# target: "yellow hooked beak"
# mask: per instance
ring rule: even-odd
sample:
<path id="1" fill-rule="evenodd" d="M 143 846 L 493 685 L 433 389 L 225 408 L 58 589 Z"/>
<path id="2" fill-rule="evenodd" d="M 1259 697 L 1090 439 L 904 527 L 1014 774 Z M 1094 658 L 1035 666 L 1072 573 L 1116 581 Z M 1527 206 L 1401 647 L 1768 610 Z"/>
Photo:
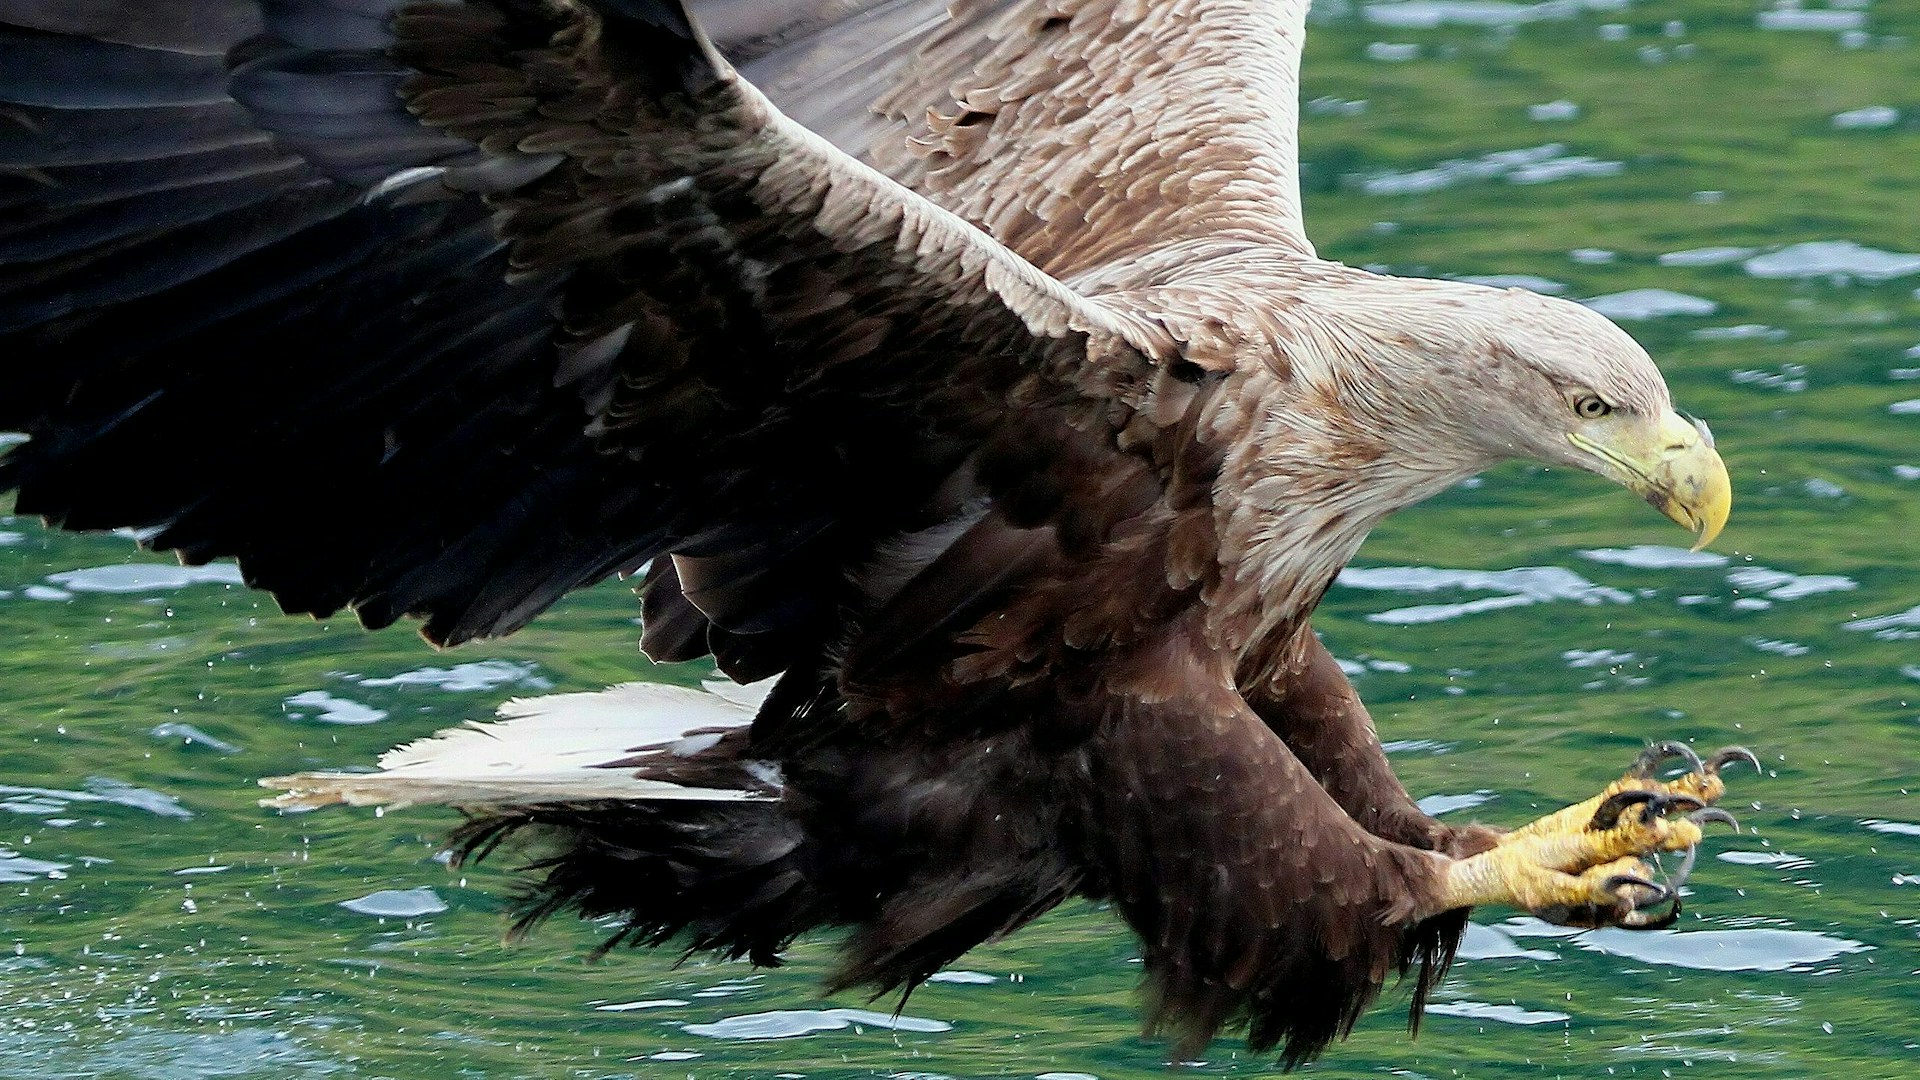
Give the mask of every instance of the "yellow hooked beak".
<path id="1" fill-rule="evenodd" d="M 1601 439 L 1575 431 L 1567 436 L 1574 445 L 1600 459 L 1603 473 L 1628 487 L 1675 522 L 1695 533 L 1694 551 L 1702 549 L 1719 535 L 1731 511 L 1731 485 L 1726 469 L 1704 424 L 1688 420 L 1670 409 L 1649 432 L 1638 425 L 1618 429 L 1619 438 Z"/>

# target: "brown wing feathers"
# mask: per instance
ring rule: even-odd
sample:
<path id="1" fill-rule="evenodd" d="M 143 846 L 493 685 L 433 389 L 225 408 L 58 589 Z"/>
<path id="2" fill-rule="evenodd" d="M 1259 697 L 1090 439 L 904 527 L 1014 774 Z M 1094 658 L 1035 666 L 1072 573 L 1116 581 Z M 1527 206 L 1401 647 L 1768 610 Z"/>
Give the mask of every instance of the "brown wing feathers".
<path id="1" fill-rule="evenodd" d="M 1410 920 L 1416 889 L 1431 873 L 1423 855 L 1372 837 L 1347 817 L 1293 755 L 1225 686 L 1189 677 L 1179 700 L 1120 705 L 1090 762 L 1095 859 L 1110 875 L 1103 884 L 1145 942 L 1149 1029 L 1168 1029 L 1188 1055 L 1197 1052 L 1220 1027 L 1244 1022 L 1255 1050 L 1281 1046 L 1288 1067 L 1309 1059 L 1348 1031 L 1388 978 L 1418 966 L 1422 991 L 1444 972 L 1460 929 L 1450 917 L 1422 924 Z"/>

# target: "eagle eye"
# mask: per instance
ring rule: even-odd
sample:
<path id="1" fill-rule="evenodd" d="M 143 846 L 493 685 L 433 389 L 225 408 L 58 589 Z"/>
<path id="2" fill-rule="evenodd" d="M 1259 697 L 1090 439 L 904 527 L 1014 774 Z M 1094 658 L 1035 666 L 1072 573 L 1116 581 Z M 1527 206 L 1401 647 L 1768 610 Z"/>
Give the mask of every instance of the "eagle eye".
<path id="1" fill-rule="evenodd" d="M 1586 419 L 1595 419 L 1606 416 L 1614 411 L 1612 406 L 1597 396 L 1589 395 L 1582 395 L 1574 401 L 1573 408 L 1577 415 Z"/>

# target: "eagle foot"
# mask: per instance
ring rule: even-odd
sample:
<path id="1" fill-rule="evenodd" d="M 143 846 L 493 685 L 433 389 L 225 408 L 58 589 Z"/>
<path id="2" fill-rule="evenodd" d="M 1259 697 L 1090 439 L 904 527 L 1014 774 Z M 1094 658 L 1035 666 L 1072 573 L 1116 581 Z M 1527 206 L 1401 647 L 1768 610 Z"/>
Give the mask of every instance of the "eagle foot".
<path id="1" fill-rule="evenodd" d="M 1592 798 L 1543 817 L 1502 837 L 1493 849 L 1447 865 L 1442 909 L 1498 903 L 1521 908 L 1548 922 L 1569 926 L 1650 929 L 1671 925 L 1681 913 L 1680 890 L 1694 866 L 1705 825 L 1718 822 L 1739 828 L 1732 815 L 1712 805 L 1726 792 L 1720 769 L 1734 761 L 1745 761 L 1759 769 L 1757 757 L 1742 747 L 1728 747 L 1704 760 L 1682 743 L 1664 742 L 1649 747 L 1617 781 Z M 1669 781 L 1656 778 L 1659 764 L 1676 758 L 1687 762 L 1688 772 Z M 1663 853 L 1680 853 L 1680 865 L 1664 876 L 1654 869 Z"/>

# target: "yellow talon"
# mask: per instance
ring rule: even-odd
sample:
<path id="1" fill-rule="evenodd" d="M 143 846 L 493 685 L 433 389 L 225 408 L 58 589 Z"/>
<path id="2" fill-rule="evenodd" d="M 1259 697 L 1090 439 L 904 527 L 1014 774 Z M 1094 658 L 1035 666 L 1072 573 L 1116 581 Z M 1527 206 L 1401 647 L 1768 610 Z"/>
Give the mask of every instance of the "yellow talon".
<path id="1" fill-rule="evenodd" d="M 1447 861 L 1435 912 L 1485 904 L 1502 904 L 1521 908 L 1551 922 L 1577 926 L 1612 925 L 1645 928 L 1670 924 L 1679 913 L 1678 888 L 1691 869 L 1706 821 L 1734 822 L 1730 815 L 1710 805 L 1726 792 L 1718 767 L 1731 759 L 1754 760 L 1750 753 L 1736 748 L 1716 754 L 1709 765 L 1680 744 L 1666 743 L 1650 748 L 1628 773 L 1593 798 L 1545 816 L 1502 837 L 1494 848 L 1468 858 Z M 1657 881 L 1646 860 L 1666 852 L 1685 852 L 1682 866 L 1665 882 Z M 1653 767 L 1666 757 L 1688 757 L 1694 768 L 1672 782 L 1653 779 Z M 1666 816 L 1677 809 L 1684 817 Z"/>

